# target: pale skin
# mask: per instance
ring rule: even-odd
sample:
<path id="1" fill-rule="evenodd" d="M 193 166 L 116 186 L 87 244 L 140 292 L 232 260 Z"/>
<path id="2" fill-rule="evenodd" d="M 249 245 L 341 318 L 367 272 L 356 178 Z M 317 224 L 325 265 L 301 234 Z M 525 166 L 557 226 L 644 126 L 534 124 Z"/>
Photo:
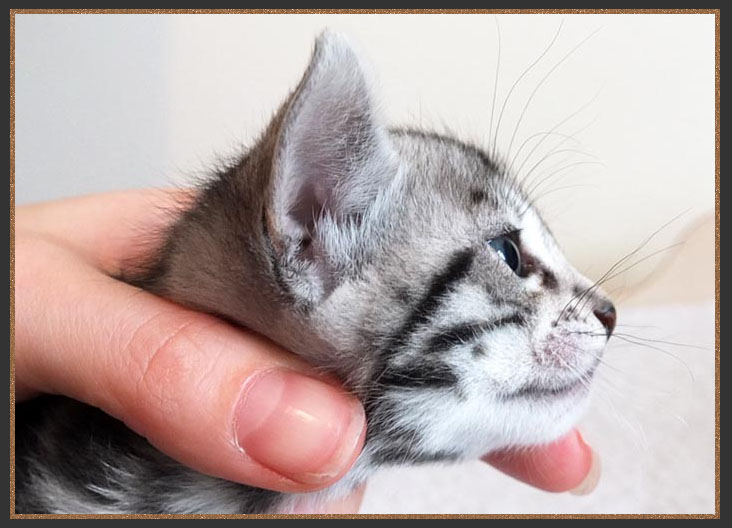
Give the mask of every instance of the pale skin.
<path id="1" fill-rule="evenodd" d="M 110 193 L 17 207 L 15 227 L 15 401 L 22 401 L 41 393 L 62 394 L 91 404 L 118 418 L 171 457 L 202 472 L 246 484 L 287 492 L 313 491 L 331 485 L 347 472 L 363 447 L 365 424 L 360 404 L 345 393 L 334 379 L 323 379 L 304 362 L 268 340 L 204 314 L 194 312 L 112 278 L 130 263 L 143 258 L 151 248 L 139 241 L 168 223 L 173 217 L 160 211 L 177 208 L 185 191 L 145 190 Z M 491 453 L 483 459 L 503 472 L 542 490 L 590 492 L 598 480 L 598 459 L 576 430 L 552 444 L 521 453 Z M 247 396 L 245 407 L 240 404 L 252 385 L 272 373 L 285 373 L 278 383 L 279 404 L 263 410 L 257 402 L 273 400 Z M 357 513 L 364 492 L 363 487 L 346 499 L 328 506 L 326 513 Z M 304 423 L 287 403 L 288 394 L 308 401 L 309 422 Z M 272 442 L 273 431 L 297 431 L 297 435 L 276 435 L 280 443 Z M 340 439 L 336 442 L 322 442 L 325 437 Z"/>

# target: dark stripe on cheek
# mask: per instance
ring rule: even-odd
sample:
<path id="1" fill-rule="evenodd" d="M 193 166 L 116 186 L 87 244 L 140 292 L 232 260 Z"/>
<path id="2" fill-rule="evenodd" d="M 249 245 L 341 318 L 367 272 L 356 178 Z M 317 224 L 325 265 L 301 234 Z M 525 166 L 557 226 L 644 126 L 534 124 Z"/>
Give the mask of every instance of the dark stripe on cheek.
<path id="1" fill-rule="evenodd" d="M 453 327 L 443 331 L 430 338 L 426 346 L 427 352 L 437 353 L 445 351 L 453 347 L 469 342 L 478 337 L 486 324 L 479 322 L 477 323 L 469 323 Z"/>
<path id="2" fill-rule="evenodd" d="M 394 334 L 390 336 L 382 350 L 383 355 L 387 357 L 406 345 L 410 336 L 419 326 L 428 322 L 443 301 L 445 295 L 453 284 L 467 276 L 474 258 L 474 252 L 469 249 L 464 249 L 453 255 L 445 269 L 434 276 L 430 282 L 428 290 L 413 309 L 403 324 Z"/>
<path id="3" fill-rule="evenodd" d="M 446 365 L 441 363 L 430 363 L 432 362 L 408 366 L 391 368 L 377 381 L 382 384 L 394 387 L 415 388 L 447 388 L 455 386 L 458 382 L 458 379 L 454 372 Z"/>
<path id="4" fill-rule="evenodd" d="M 380 359 L 373 373 L 374 387 L 366 400 L 367 413 L 371 413 L 378 403 L 377 388 L 387 385 L 398 387 L 420 387 L 443 388 L 457 386 L 458 378 L 447 365 L 431 362 L 416 366 L 398 367 L 389 365 L 390 358 L 407 345 L 410 337 L 416 329 L 428 322 L 443 301 L 445 295 L 454 284 L 467 276 L 475 256 L 471 249 L 467 248 L 456 252 L 449 261 L 445 269 L 433 277 L 426 292 L 397 331 L 389 337 L 381 350 Z"/>
<path id="5" fill-rule="evenodd" d="M 469 343 L 474 340 L 479 338 L 482 334 L 493 331 L 507 325 L 520 325 L 525 323 L 525 319 L 522 315 L 515 313 L 490 322 L 476 322 L 458 325 L 441 332 L 432 337 L 428 342 L 426 348 L 427 352 L 436 353 L 443 352 L 455 346 Z"/>
<path id="6" fill-rule="evenodd" d="M 445 294 L 447 293 L 452 285 L 467 276 L 474 258 L 474 252 L 470 249 L 466 249 L 460 251 L 453 256 L 449 262 L 445 270 L 434 276 L 431 282 L 427 292 L 417 305 L 403 327 L 403 334 L 409 334 L 420 324 L 427 322 L 435 312 L 441 303 Z"/>

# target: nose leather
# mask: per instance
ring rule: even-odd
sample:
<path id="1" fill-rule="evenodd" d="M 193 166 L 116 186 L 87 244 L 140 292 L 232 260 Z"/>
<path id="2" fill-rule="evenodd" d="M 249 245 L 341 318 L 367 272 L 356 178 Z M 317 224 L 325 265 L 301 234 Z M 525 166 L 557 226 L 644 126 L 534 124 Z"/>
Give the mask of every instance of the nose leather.
<path id="1" fill-rule="evenodd" d="M 593 310 L 594 314 L 604 327 L 606 332 L 607 338 L 611 336 L 616 324 L 617 314 L 614 305 L 608 301 L 602 301 L 600 305 Z"/>

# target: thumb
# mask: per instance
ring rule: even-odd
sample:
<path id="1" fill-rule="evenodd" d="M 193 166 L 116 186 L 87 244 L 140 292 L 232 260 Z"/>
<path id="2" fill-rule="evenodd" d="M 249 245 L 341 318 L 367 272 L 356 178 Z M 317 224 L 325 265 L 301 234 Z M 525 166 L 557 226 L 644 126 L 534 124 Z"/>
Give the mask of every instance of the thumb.
<path id="1" fill-rule="evenodd" d="M 265 339 L 233 327 L 213 317 L 190 311 L 110 278 L 61 245 L 34 236 L 19 236 L 16 242 L 16 383 L 19 397 L 36 391 L 63 394 L 101 408 L 124 422 L 166 454 L 201 472 L 251 485 L 283 491 L 306 491 L 325 487 L 340 478 L 350 467 L 364 444 L 365 418 L 360 402 L 337 387 L 316 378 L 307 365 Z"/>

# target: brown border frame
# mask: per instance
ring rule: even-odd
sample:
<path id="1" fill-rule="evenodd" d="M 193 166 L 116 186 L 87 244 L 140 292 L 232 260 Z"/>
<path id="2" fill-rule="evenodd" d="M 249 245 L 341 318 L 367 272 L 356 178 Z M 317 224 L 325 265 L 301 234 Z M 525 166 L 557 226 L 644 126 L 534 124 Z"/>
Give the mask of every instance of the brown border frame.
<path id="1" fill-rule="evenodd" d="M 553 10 L 497 9 L 445 9 L 423 10 L 389 9 L 250 9 L 10 9 L 10 291 L 10 518 L 193 518 L 423 518 L 513 518 L 517 519 L 536 518 L 660 518 L 703 519 L 720 517 L 720 237 L 720 14 L 720 9 L 560 9 Z M 449 515 L 427 514 L 381 514 L 263 515 L 259 514 L 241 515 L 206 514 L 190 515 L 167 514 L 105 515 L 81 514 L 18 514 L 14 513 L 15 495 L 15 433 L 14 420 L 15 398 L 15 363 L 14 358 L 15 338 L 15 116 L 15 14 L 715 14 L 715 417 L 715 514 L 476 514 L 472 515 L 458 514 Z"/>

